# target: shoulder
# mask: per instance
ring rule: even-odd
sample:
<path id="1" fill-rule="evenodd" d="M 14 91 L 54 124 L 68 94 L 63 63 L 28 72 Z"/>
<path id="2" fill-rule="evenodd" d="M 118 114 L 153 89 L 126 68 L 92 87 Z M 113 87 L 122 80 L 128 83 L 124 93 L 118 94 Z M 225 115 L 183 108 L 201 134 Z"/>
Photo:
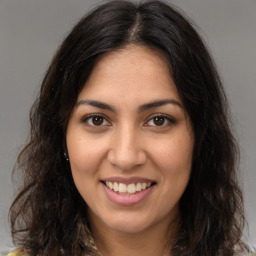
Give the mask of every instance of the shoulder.
<path id="1" fill-rule="evenodd" d="M 27 254 L 23 251 L 25 250 L 17 249 L 15 250 L 10 252 L 7 256 L 26 256 Z"/>
<path id="2" fill-rule="evenodd" d="M 234 256 L 256 256 L 256 249 L 255 247 L 250 245 L 251 244 L 245 244 L 245 245 L 242 249 L 240 246 L 240 250 L 237 246 L 235 249 L 235 251 Z"/>
<path id="3" fill-rule="evenodd" d="M 254 248 L 253 250 L 252 247 L 249 252 L 238 253 L 234 256 L 256 256 L 256 252 Z"/>
<path id="4" fill-rule="evenodd" d="M 256 248 L 251 246 L 249 246 L 250 250 L 250 253 L 247 255 L 252 256 L 256 256 Z"/>

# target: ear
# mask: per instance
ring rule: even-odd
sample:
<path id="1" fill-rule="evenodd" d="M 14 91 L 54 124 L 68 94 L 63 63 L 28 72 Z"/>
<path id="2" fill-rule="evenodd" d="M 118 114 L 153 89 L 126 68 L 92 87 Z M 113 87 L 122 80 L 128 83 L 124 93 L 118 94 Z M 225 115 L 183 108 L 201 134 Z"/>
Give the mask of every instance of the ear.
<path id="1" fill-rule="evenodd" d="M 68 150 L 67 149 L 66 140 L 64 137 L 63 142 L 63 153 L 66 160 L 67 161 L 69 161 Z"/>

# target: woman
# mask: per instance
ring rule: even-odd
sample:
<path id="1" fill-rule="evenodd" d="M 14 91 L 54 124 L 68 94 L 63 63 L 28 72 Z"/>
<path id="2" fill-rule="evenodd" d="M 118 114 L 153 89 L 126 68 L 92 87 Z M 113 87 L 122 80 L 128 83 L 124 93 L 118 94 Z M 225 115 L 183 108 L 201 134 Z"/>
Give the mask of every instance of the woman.
<path id="1" fill-rule="evenodd" d="M 23 171 L 24 183 L 10 210 L 11 227 L 14 243 L 20 248 L 16 255 L 148 255 L 192 255 L 215 256 L 248 255 L 248 249 L 241 239 L 244 222 L 242 195 L 235 175 L 237 152 L 237 147 L 229 126 L 226 97 L 212 59 L 198 34 L 186 19 L 172 7 L 157 1 L 149 1 L 137 5 L 126 1 L 111 1 L 99 7 L 83 18 L 74 28 L 64 41 L 55 55 L 42 83 L 40 94 L 31 111 L 31 127 L 30 140 L 19 156 L 17 169 Z"/>

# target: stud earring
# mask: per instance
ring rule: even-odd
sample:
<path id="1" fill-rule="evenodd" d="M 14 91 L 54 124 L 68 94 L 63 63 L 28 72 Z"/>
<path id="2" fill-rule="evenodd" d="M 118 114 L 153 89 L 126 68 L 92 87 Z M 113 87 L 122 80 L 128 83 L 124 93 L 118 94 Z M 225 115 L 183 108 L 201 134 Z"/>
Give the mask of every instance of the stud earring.
<path id="1" fill-rule="evenodd" d="M 64 152 L 64 156 L 67 162 L 68 160 L 69 162 L 69 160 L 68 156 L 66 152 Z"/>

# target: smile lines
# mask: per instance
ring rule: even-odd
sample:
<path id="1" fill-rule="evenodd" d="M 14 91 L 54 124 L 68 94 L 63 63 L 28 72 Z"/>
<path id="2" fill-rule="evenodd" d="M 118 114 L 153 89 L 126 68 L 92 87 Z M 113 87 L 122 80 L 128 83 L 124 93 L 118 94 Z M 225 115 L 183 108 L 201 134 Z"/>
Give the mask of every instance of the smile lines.
<path id="1" fill-rule="evenodd" d="M 112 190 L 121 194 L 134 194 L 137 192 L 139 192 L 148 188 L 152 185 L 155 183 L 153 183 L 145 182 L 131 183 L 127 185 L 123 183 L 111 182 L 112 181 L 107 181 L 103 183 Z"/>

